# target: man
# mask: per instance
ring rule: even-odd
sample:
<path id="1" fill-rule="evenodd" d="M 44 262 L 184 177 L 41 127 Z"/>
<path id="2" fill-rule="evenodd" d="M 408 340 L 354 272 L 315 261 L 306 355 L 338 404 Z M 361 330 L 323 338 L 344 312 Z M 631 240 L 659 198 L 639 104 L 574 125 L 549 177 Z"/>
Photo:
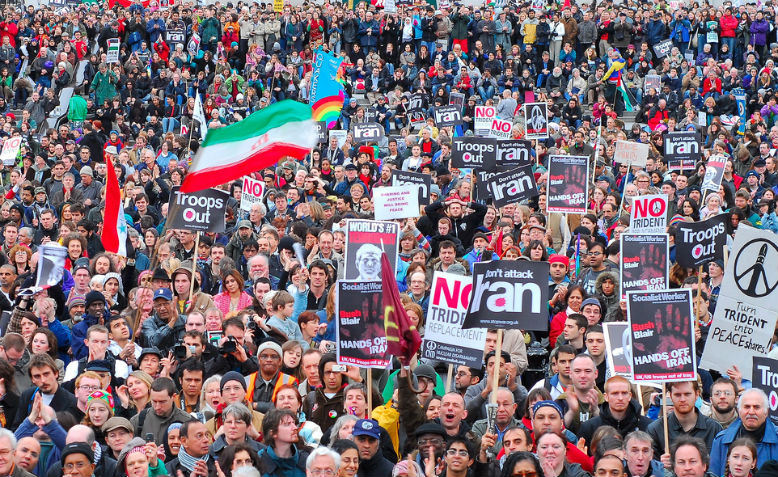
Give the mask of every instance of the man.
<path id="1" fill-rule="evenodd" d="M 494 372 L 498 372 L 498 383 L 508 382 L 507 388 L 514 394 L 514 403 L 523 403 L 527 395 L 527 391 L 521 384 L 521 379 L 517 372 L 517 368 L 515 364 L 511 362 L 510 356 L 506 351 L 502 351 L 499 360 L 496 359 L 496 350 L 493 350 L 485 355 L 486 371 L 483 378 L 478 384 L 469 388 L 465 394 L 466 409 L 470 417 L 469 421 L 474 422 L 479 419 L 486 417 L 485 410 L 485 406 L 492 389 Z"/>
<path id="2" fill-rule="evenodd" d="M 43 397 L 43 403 L 50 406 L 57 412 L 68 412 L 73 416 L 77 415 L 76 397 L 58 384 L 59 370 L 53 359 L 47 354 L 33 354 L 29 361 L 28 373 L 34 387 L 27 388 L 20 396 L 20 403 L 30 403 L 39 391 Z M 15 430 L 28 415 L 28 405 L 19 405 L 13 427 Z"/>
<path id="3" fill-rule="evenodd" d="M 475 422 L 472 429 L 474 435 L 480 440 L 486 435 L 496 443 L 487 450 L 496 456 L 503 447 L 502 441 L 506 430 L 512 426 L 520 426 L 521 422 L 515 417 L 515 412 L 517 408 L 513 394 L 508 388 L 501 387 L 497 391 L 497 409 L 494 421 L 494 429 L 496 433 L 491 429 L 487 428 L 488 419 L 482 419 Z"/>
<path id="4" fill-rule="evenodd" d="M 394 465 L 379 452 L 380 428 L 378 422 L 372 419 L 360 419 L 355 424 L 352 433 L 355 442 L 358 448 L 360 460 L 358 475 L 367 477 L 368 476 L 391 475 Z"/>
<path id="5" fill-rule="evenodd" d="M 154 314 L 148 319 L 144 321 L 141 327 L 141 332 L 145 340 L 147 346 L 162 349 L 171 349 L 177 341 L 181 340 L 185 331 L 185 327 L 186 317 L 178 313 L 173 297 L 172 291 L 168 288 L 158 288 L 155 292 L 153 297 L 154 309 Z"/>
<path id="6" fill-rule="evenodd" d="M 223 322 L 222 326 L 223 336 L 218 344 L 220 348 L 225 347 L 226 342 L 234 342 L 234 351 L 224 352 L 217 351 L 214 357 L 206 363 L 206 370 L 208 375 L 223 374 L 230 370 L 236 370 L 240 372 L 245 376 L 257 371 L 259 368 L 257 360 L 254 356 L 251 356 L 244 343 L 245 331 L 245 326 L 241 320 L 237 318 L 229 318 Z"/>
<path id="7" fill-rule="evenodd" d="M 87 426 L 78 424 L 69 429 L 65 438 L 65 445 L 61 450 L 60 458 L 49 469 L 46 477 L 58 477 L 63 475 L 63 469 L 65 475 L 77 475 L 87 477 L 94 475 L 95 477 L 103 475 L 115 475 L 117 462 L 113 458 L 109 457 L 107 452 L 102 452 L 102 449 L 96 439 L 94 430 Z M 69 474 L 66 467 L 61 464 L 67 453 L 68 448 L 74 445 L 83 446 L 84 451 L 88 450 L 92 452 L 92 458 L 88 460 L 93 464 L 92 474 Z M 84 466 L 75 466 L 80 469 Z"/>
<path id="8" fill-rule="evenodd" d="M 471 386 L 477 385 L 483 375 L 482 371 L 479 369 L 468 367 L 469 366 L 460 365 L 457 369 L 454 378 L 455 390 L 464 397 L 467 390 Z"/>
<path id="9" fill-rule="evenodd" d="M 203 313 L 208 309 L 215 306 L 210 296 L 200 291 L 200 286 L 199 279 L 195 278 L 194 288 L 191 281 L 192 271 L 192 261 L 184 261 L 173 273 L 171 276 L 176 298 L 176 306 L 180 313 L 190 313 L 195 312 Z M 189 297 L 191 288 L 193 300 Z"/>
<path id="10" fill-rule="evenodd" d="M 338 473 L 340 466 L 340 455 L 326 447 L 322 446 L 311 451 L 306 461 L 306 477 L 317 477 L 329 475 L 332 476 L 339 475 Z"/>
<path id="11" fill-rule="evenodd" d="M 759 469 L 767 460 L 778 460 L 778 431 L 776 427 L 768 417 L 769 411 L 769 403 L 768 396 L 760 389 L 752 388 L 743 392 L 739 398 L 737 410 L 739 417 L 727 429 L 720 432 L 716 437 L 710 452 L 710 471 L 717 475 L 723 475 L 727 461 L 727 454 L 732 442 L 741 437 L 750 437 L 756 444 L 758 452 L 756 465 Z"/>
<path id="12" fill-rule="evenodd" d="M 571 431 L 577 434 L 582 423 L 600 414 L 600 406 L 604 401 L 604 396 L 595 386 L 595 381 L 598 373 L 594 360 L 590 355 L 580 354 L 571 362 L 571 369 L 572 393 L 569 387 L 566 392 L 558 397 L 557 401 L 564 411 L 565 427 Z"/>
<path id="13" fill-rule="evenodd" d="M 595 463 L 593 477 L 625 477 L 626 475 L 624 461 L 616 455 L 612 454 L 605 454 Z"/>
<path id="14" fill-rule="evenodd" d="M 362 282 L 369 281 L 376 281 L 381 279 L 381 256 L 382 252 L 380 248 L 372 244 L 363 244 L 357 251 L 355 261 L 355 266 L 359 273 L 355 280 Z"/>
<path id="15" fill-rule="evenodd" d="M 185 423 L 193 418 L 184 411 L 175 407 L 174 402 L 177 396 L 175 383 L 170 378 L 162 377 L 154 380 L 151 387 L 151 409 L 145 409 L 132 417 L 131 422 L 134 427 L 134 435 L 141 436 L 151 433 L 154 437 L 155 444 L 162 445 L 168 426 L 173 423 Z M 183 436 L 183 429 L 181 435 Z"/>
<path id="16" fill-rule="evenodd" d="M 673 412 L 668 416 L 667 425 L 668 436 L 671 443 L 686 436 L 702 439 L 707 448 L 711 447 L 716 436 L 722 429 L 721 425 L 714 420 L 701 414 L 694 405 L 700 394 L 698 381 L 667 382 L 667 387 L 673 407 Z M 648 426 L 647 432 L 653 438 L 654 455 L 660 455 L 663 463 L 667 466 L 672 462 L 671 455 L 665 453 L 664 424 L 662 419 L 658 419 Z"/>
<path id="17" fill-rule="evenodd" d="M 578 463 L 587 471 L 592 471 L 591 459 L 583 452 L 570 440 L 576 436 L 564 427 L 563 413 L 562 409 L 556 401 L 545 400 L 537 402 L 532 406 L 532 427 L 533 433 L 532 437 L 534 442 L 538 436 L 546 432 L 564 433 L 567 439 L 567 457 L 568 462 Z"/>
<path id="18" fill-rule="evenodd" d="M 711 404 L 709 412 L 709 416 L 722 425 L 723 429 L 727 429 L 738 417 L 736 410 L 736 405 L 738 393 L 736 383 L 728 378 L 723 377 L 716 380 L 711 387 Z"/>
<path id="19" fill-rule="evenodd" d="M 109 419 L 102 425 L 102 429 L 105 439 L 107 445 L 113 458 L 118 460 L 120 452 L 134 437 L 133 433 L 134 429 L 130 421 L 122 417 L 114 416 Z"/>
<path id="20" fill-rule="evenodd" d="M 70 343 L 73 353 L 73 357 L 77 360 L 88 357 L 89 351 L 87 347 L 87 334 L 89 329 L 94 325 L 105 325 L 106 311 L 106 302 L 105 297 L 101 292 L 95 291 L 90 291 L 85 298 L 85 305 L 86 311 L 81 321 L 73 326 Z"/>
<path id="21" fill-rule="evenodd" d="M 713 477 L 712 473 L 707 472 L 710 459 L 705 441 L 699 438 L 684 435 L 679 437 L 672 445 L 670 449 L 670 466 L 677 477 Z"/>
<path id="22" fill-rule="evenodd" d="M 80 170 L 81 182 L 75 186 L 75 190 L 81 191 L 83 198 L 83 205 L 89 208 L 96 206 L 100 203 L 101 195 L 101 191 L 103 184 L 94 179 L 92 168 L 88 166 L 83 166 Z"/>
<path id="23" fill-rule="evenodd" d="M 249 379 L 246 397 L 256 411 L 264 413 L 273 408 L 272 402 L 278 388 L 285 384 L 297 384 L 296 378 L 281 372 L 282 359 L 283 353 L 280 346 L 274 342 L 270 341 L 266 341 L 259 346 L 257 350 L 257 355 L 259 363 L 259 371 L 251 374 Z"/>
<path id="24" fill-rule="evenodd" d="M 209 458 L 209 448 L 211 437 L 205 425 L 199 421 L 195 420 L 189 420 L 182 425 L 180 429 L 180 434 L 181 446 L 178 457 L 168 462 L 165 466 L 169 475 L 182 475 L 185 477 L 215 477 L 217 474 L 215 459 Z"/>
<path id="25" fill-rule="evenodd" d="M 121 380 L 126 379 L 129 374 L 129 370 L 126 362 L 116 359 L 112 353 L 108 352 L 109 338 L 109 332 L 106 327 L 98 324 L 89 327 L 84 342 L 88 351 L 88 355 L 76 361 L 71 361 L 68 365 L 65 371 L 64 381 L 67 382 L 74 380 L 86 368 L 88 363 L 95 361 L 105 361 L 108 367 L 107 371 L 111 373 L 113 384 L 117 385 L 121 384 Z"/>
<path id="26" fill-rule="evenodd" d="M 303 353 L 301 360 L 301 369 L 305 378 L 298 387 L 298 390 L 302 396 L 308 395 L 308 393 L 321 386 L 321 378 L 319 372 L 319 366 L 322 356 L 322 352 L 318 349 L 314 348 L 310 348 Z"/>
<path id="27" fill-rule="evenodd" d="M 326 304 L 329 287 L 328 286 L 328 273 L 326 264 L 321 260 L 316 260 L 308 266 L 309 274 L 309 289 L 307 295 L 307 301 L 306 310 L 323 310 Z M 379 270 L 380 268 L 380 254 L 379 256 Z"/>
<path id="28" fill-rule="evenodd" d="M 83 442 L 74 442 L 66 445 L 62 451 L 61 462 L 61 470 L 65 476 L 74 477 L 91 477 L 95 476 L 96 465 L 93 462 L 95 456 L 91 447 L 87 444 Z M 98 475 L 106 475 L 102 473 Z"/>
<path id="29" fill-rule="evenodd" d="M 596 291 L 596 282 L 599 275 L 609 269 L 605 260 L 607 257 L 605 253 L 605 246 L 599 242 L 592 242 L 589 246 L 588 254 L 589 260 L 589 268 L 583 273 L 578 281 L 585 289 L 588 295 L 593 295 Z"/>
<path id="30" fill-rule="evenodd" d="M 623 448 L 627 465 L 627 475 L 630 477 L 646 477 L 664 475 L 664 470 L 662 463 L 653 459 L 653 450 L 651 437 L 646 433 L 642 431 L 633 431 L 624 438 Z"/>
<path id="31" fill-rule="evenodd" d="M 15 465 L 28 472 L 34 473 L 41 453 L 41 446 L 37 439 L 30 437 L 24 437 L 18 440 L 14 453 L 14 459 Z M 17 476 L 17 471 L 12 474 Z M 2 463 L 2 457 L 0 457 L 0 463 Z"/>
<path id="32" fill-rule="evenodd" d="M 200 411 L 201 407 L 200 399 L 202 387 L 205 377 L 205 367 L 201 359 L 195 357 L 186 359 L 181 363 L 176 371 L 182 395 L 175 402 L 176 407 L 184 410 L 188 413 Z"/>
<path id="33" fill-rule="evenodd" d="M 570 374 L 571 364 L 576 355 L 575 349 L 569 345 L 562 345 L 552 351 L 550 355 L 551 366 L 552 370 L 556 369 L 556 373 L 552 376 L 539 381 L 534 385 L 532 389 L 543 387 L 548 390 L 551 394 L 552 399 L 557 399 L 572 383 Z"/>
<path id="34" fill-rule="evenodd" d="M 576 354 L 582 353 L 585 349 L 584 338 L 588 324 L 587 318 L 583 315 L 576 313 L 571 313 L 565 320 L 563 332 L 557 340 L 556 347 L 566 343 L 571 346 L 576 350 Z"/>
<path id="35" fill-rule="evenodd" d="M 597 368 L 597 378 L 595 381 L 596 388 L 603 391 L 607 372 L 606 351 L 604 333 L 601 325 L 596 324 L 588 327 L 585 336 L 586 351 L 593 359 Z M 589 308 L 594 308 L 594 305 L 589 305 Z"/>
<path id="36" fill-rule="evenodd" d="M 322 431 L 326 433 L 340 415 L 345 414 L 345 390 L 348 383 L 347 376 L 342 372 L 335 369 L 337 365 L 336 356 L 329 352 L 320 358 L 317 371 L 321 381 L 321 386 L 311 391 L 306 397 L 303 409 L 310 420 L 320 426 Z"/>
<path id="37" fill-rule="evenodd" d="M 28 363 L 32 354 L 26 349 L 27 344 L 23 336 L 18 333 L 7 332 L 0 342 L 0 357 L 6 360 L 14 369 L 15 392 L 20 394 L 32 384 L 28 372 Z"/>
<path id="38" fill-rule="evenodd" d="M 448 442 L 445 453 L 446 473 L 446 477 L 465 477 L 470 475 L 470 467 L 474 462 L 474 453 L 471 444 L 465 438 L 455 438 Z"/>
<path id="39" fill-rule="evenodd" d="M 102 389 L 102 384 L 100 376 L 95 371 L 85 371 L 76 378 L 74 385 L 77 407 L 79 414 L 75 416 L 79 420 L 83 418 L 86 412 L 86 407 L 89 396 L 94 392 Z"/>
<path id="40" fill-rule="evenodd" d="M 605 384 L 605 392 L 604 396 L 605 402 L 601 407 L 599 415 L 582 423 L 577 434 L 579 438 L 584 438 L 588 446 L 595 431 L 602 425 L 613 426 L 623 438 L 629 433 L 637 430 L 645 431 L 652 421 L 645 416 L 641 415 L 641 407 L 638 401 L 633 399 L 630 381 L 620 376 L 612 376 Z"/>
<path id="41" fill-rule="evenodd" d="M 444 215 L 450 218 L 453 224 L 450 233 L 457 238 L 464 244 L 470 244 L 477 228 L 481 226 L 487 211 L 487 206 L 474 202 L 467 202 L 455 198 L 451 198 L 444 201 L 435 202 L 425 207 L 425 212 L 429 219 L 432 230 L 437 229 L 437 223 Z M 474 211 L 466 216 L 464 213 L 465 209 L 470 209 Z"/>

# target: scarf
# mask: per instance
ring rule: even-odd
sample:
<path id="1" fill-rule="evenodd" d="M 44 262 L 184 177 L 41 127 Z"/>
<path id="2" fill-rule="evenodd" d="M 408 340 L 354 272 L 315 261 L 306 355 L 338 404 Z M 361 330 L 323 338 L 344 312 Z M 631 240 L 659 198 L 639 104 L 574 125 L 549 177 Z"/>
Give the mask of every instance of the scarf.
<path id="1" fill-rule="evenodd" d="M 206 453 L 203 457 L 198 458 L 190 456 L 186 451 L 184 447 L 182 446 L 179 451 L 178 458 L 181 465 L 190 472 L 192 472 L 196 463 L 200 461 L 208 462 L 210 458 L 210 454 Z"/>

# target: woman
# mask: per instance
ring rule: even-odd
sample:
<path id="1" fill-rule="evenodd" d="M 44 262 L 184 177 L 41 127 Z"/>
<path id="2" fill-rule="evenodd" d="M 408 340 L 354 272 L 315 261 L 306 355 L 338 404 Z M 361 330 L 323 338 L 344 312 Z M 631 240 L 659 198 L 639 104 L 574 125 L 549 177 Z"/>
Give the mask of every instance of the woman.
<path id="1" fill-rule="evenodd" d="M 411 322 L 411 325 L 416 327 L 416 329 L 421 337 L 425 336 L 424 335 L 424 315 L 422 307 L 416 303 L 413 302 L 404 304 L 404 307 L 409 318 Z"/>
<path id="2" fill-rule="evenodd" d="M 119 398 L 122 410 L 121 416 L 129 418 L 150 406 L 151 396 L 151 386 L 153 379 L 143 371 L 137 370 L 130 373 L 126 381 L 126 384 L 119 387 L 116 393 Z"/>
<path id="3" fill-rule="evenodd" d="M 582 286 L 578 285 L 572 285 L 567 288 L 559 287 L 557 292 L 554 296 L 551 301 L 552 306 L 558 304 L 563 301 L 565 306 L 564 310 L 557 313 L 553 318 L 550 325 L 549 338 L 549 342 L 555 346 L 558 338 L 562 333 L 566 319 L 570 315 L 576 313 L 581 313 L 581 303 L 588 297 L 586 292 Z M 561 295 L 564 299 L 560 300 Z"/>
<path id="4" fill-rule="evenodd" d="M 352 434 L 355 424 L 359 419 L 357 416 L 349 414 L 339 417 L 333 425 L 329 434 L 331 439 L 352 439 Z"/>
<path id="5" fill-rule="evenodd" d="M 62 245 L 67 249 L 67 254 L 65 260 L 65 269 L 69 271 L 72 270 L 72 266 L 79 258 L 87 256 L 87 244 L 85 239 L 81 234 L 77 233 L 71 233 L 66 236 Z"/>
<path id="6" fill-rule="evenodd" d="M 287 384 L 280 386 L 276 393 L 274 404 L 276 409 L 286 409 L 292 411 L 297 415 L 300 422 L 303 423 L 299 430 L 299 433 L 305 444 L 314 447 L 318 446 L 323 433 L 319 425 L 311 421 L 306 420 L 305 414 L 302 410 L 302 397 L 297 389 L 294 385 Z"/>
<path id="7" fill-rule="evenodd" d="M 549 256 L 545 246 L 541 241 L 537 240 L 532 240 L 524 251 L 523 256 L 527 257 L 532 261 L 547 261 Z"/>
<path id="8" fill-rule="evenodd" d="M 104 277 L 103 286 L 103 294 L 105 297 L 110 310 L 119 313 L 127 307 L 127 300 L 124 294 L 121 283 L 121 276 L 117 273 L 111 273 L 106 274 Z"/>
<path id="9" fill-rule="evenodd" d="M 53 358 L 59 370 L 60 383 L 64 377 L 64 362 L 59 358 L 58 351 L 58 340 L 52 331 L 47 328 L 41 327 L 35 329 L 28 347 L 31 354 L 47 354 Z"/>
<path id="10" fill-rule="evenodd" d="M 757 465 L 757 448 L 754 442 L 745 436 L 737 439 L 729 445 L 724 473 L 721 477 L 751 477 Z"/>
<path id="11" fill-rule="evenodd" d="M 232 473 L 239 468 L 244 467 L 248 467 L 259 468 L 260 463 L 260 459 L 257 453 L 249 444 L 243 443 L 238 443 L 224 449 L 218 458 L 218 464 L 225 477 L 232 477 Z"/>
<path id="12" fill-rule="evenodd" d="M 559 434 L 552 431 L 546 431 L 536 438 L 537 453 L 543 473 L 544 477 L 587 477 L 590 475 L 583 470 L 579 464 L 571 463 L 566 463 L 567 444 L 567 440 L 561 433 Z"/>
<path id="13" fill-rule="evenodd" d="M 303 351 L 302 346 L 298 341 L 292 340 L 288 340 L 282 346 L 283 360 L 281 371 L 286 374 L 297 377 L 299 379 L 301 375 L 301 360 Z M 318 328 L 318 316 L 317 319 L 317 326 Z"/>
<path id="14" fill-rule="evenodd" d="M 19 244 L 12 247 L 9 253 L 10 263 L 16 267 L 17 276 L 27 275 L 31 274 L 30 264 L 29 263 L 32 253 L 28 247 Z"/>
<path id="15" fill-rule="evenodd" d="M 722 206 L 722 201 L 720 195 L 716 194 L 710 194 L 706 197 L 705 202 L 706 204 L 700 212 L 701 219 L 705 220 L 709 218 L 723 213 Z"/>
<path id="16" fill-rule="evenodd" d="M 165 475 L 169 475 L 163 461 L 158 456 L 158 449 L 156 444 L 152 442 L 147 442 L 143 439 L 139 437 L 135 437 L 127 443 L 121 451 L 117 463 L 117 470 L 123 469 L 125 477 L 152 477 Z"/>
<path id="17" fill-rule="evenodd" d="M 252 298 L 248 293 L 244 291 L 244 281 L 239 271 L 234 269 L 229 271 L 223 280 L 224 291 L 213 297 L 213 301 L 216 306 L 225 316 L 251 306 L 252 302 Z"/>
<path id="18" fill-rule="evenodd" d="M 204 415 L 206 420 L 213 418 L 222 402 L 220 386 L 221 375 L 214 375 L 205 380 L 202 387 L 200 402 L 204 404 L 201 411 Z"/>
<path id="19" fill-rule="evenodd" d="M 88 396 L 85 413 L 82 424 L 92 428 L 95 434 L 96 438 L 101 444 L 105 444 L 105 439 L 102 430 L 103 424 L 114 415 L 114 403 L 113 396 L 109 393 L 99 389 Z"/>
<path id="20" fill-rule="evenodd" d="M 600 233 L 598 224 L 597 223 L 597 217 L 593 214 L 584 214 L 581 219 L 580 225 L 585 227 L 590 231 L 590 236 L 607 247 L 607 239 L 604 235 Z"/>
<path id="21" fill-rule="evenodd" d="M 506 457 L 502 467 L 502 472 L 501 477 L 526 476 L 534 475 L 537 477 L 545 477 L 544 473 L 539 461 L 532 453 L 523 451 L 512 453 Z"/>
<path id="22" fill-rule="evenodd" d="M 695 222 L 700 221 L 699 207 L 694 199 L 685 199 L 682 203 L 680 212 L 682 216 L 691 218 Z"/>
<path id="23" fill-rule="evenodd" d="M 253 428 L 252 423 L 253 416 L 251 411 L 242 403 L 234 403 L 228 405 L 222 413 L 222 425 L 219 427 L 214 436 L 214 441 L 211 445 L 211 454 L 218 456 L 227 447 L 242 443 L 247 443 L 257 452 L 262 448 L 256 439 L 260 436 L 257 430 Z"/>
<path id="24" fill-rule="evenodd" d="M 341 456 L 341 465 L 339 471 L 338 477 L 356 477 L 359 466 L 359 450 L 356 444 L 351 439 L 339 439 L 332 444 L 331 448 Z M 416 475 L 421 476 L 421 471 Z"/>
<path id="25" fill-rule="evenodd" d="M 34 334 L 41 326 L 41 321 L 34 313 L 23 311 L 19 323 L 20 329 L 19 331 L 25 341 L 27 347 L 30 347 Z"/>
<path id="26" fill-rule="evenodd" d="M 300 440 L 298 430 L 299 422 L 295 413 L 287 409 L 274 409 L 267 413 L 263 420 L 263 429 L 264 441 L 267 446 L 260 455 L 260 463 L 259 468 L 263 477 L 305 477 L 306 473 L 305 467 L 308 451 L 304 448 L 298 446 Z"/>

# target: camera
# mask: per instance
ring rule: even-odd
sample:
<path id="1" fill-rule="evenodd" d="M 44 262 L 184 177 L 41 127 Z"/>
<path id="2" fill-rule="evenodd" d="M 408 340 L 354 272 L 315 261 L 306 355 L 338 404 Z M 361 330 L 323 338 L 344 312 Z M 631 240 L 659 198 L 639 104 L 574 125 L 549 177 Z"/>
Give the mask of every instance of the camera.
<path id="1" fill-rule="evenodd" d="M 176 360 L 181 361 L 185 360 L 187 357 L 187 346 L 182 343 L 183 342 L 178 342 L 173 349 L 173 353 Z"/>
<path id="2" fill-rule="evenodd" d="M 247 324 L 247 328 L 250 330 L 255 331 L 258 329 L 258 325 L 257 324 L 253 319 L 249 319 Z"/>
<path id="3" fill-rule="evenodd" d="M 224 342 L 224 344 L 218 350 L 220 354 L 228 354 L 233 353 L 237 351 L 237 343 L 234 337 L 228 337 L 228 341 Z"/>

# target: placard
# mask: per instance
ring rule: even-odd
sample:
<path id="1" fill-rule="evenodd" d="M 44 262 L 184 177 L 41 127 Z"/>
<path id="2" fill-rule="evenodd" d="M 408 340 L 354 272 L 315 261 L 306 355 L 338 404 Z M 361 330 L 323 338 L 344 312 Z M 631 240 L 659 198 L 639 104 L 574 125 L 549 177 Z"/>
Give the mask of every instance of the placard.
<path id="1" fill-rule="evenodd" d="M 475 184 L 474 195 L 474 200 L 485 202 L 492 197 L 489 188 L 489 184 L 493 177 L 508 171 L 512 169 L 502 168 L 499 167 L 494 170 L 489 171 L 479 170 L 474 170 L 477 179 Z"/>
<path id="2" fill-rule="evenodd" d="M 549 137 L 548 124 L 548 112 L 546 103 L 527 103 L 524 105 L 525 131 L 525 139 L 529 140 L 538 139 L 545 139 Z"/>
<path id="3" fill-rule="evenodd" d="M 661 91 L 661 77 L 658 75 L 646 75 L 644 82 L 644 93 L 647 94 L 652 87 L 658 95 Z"/>
<path id="4" fill-rule="evenodd" d="M 496 164 L 498 167 L 515 168 L 533 164 L 532 151 L 532 145 L 530 141 L 522 140 L 502 140 L 496 141 Z"/>
<path id="5" fill-rule="evenodd" d="M 491 128 L 492 119 L 496 118 L 496 108 L 493 106 L 475 106 L 474 129 L 475 135 L 480 136 L 484 136 L 488 135 Z"/>
<path id="6" fill-rule="evenodd" d="M 254 203 L 262 203 L 265 192 L 265 181 L 252 178 L 248 176 L 245 176 L 241 179 L 242 185 L 240 209 L 247 212 L 251 212 L 251 208 Z"/>
<path id="7" fill-rule="evenodd" d="M 680 222 L 676 224 L 677 229 L 674 243 L 676 247 L 676 262 L 681 266 L 687 268 L 695 268 L 717 259 L 723 260 L 727 239 L 726 225 L 728 220 L 728 214 L 720 214 L 701 222 Z"/>
<path id="8" fill-rule="evenodd" d="M 463 329 L 462 326 L 468 309 L 472 288 L 472 277 L 452 274 L 436 271 L 431 284 L 429 308 L 424 325 L 424 335 L 421 354 L 422 358 L 478 368 L 482 367 L 486 334 L 486 329 L 482 328 Z"/>
<path id="9" fill-rule="evenodd" d="M 107 42 L 106 63 L 119 63 L 120 43 L 120 38 L 109 38 Z"/>
<path id="10" fill-rule="evenodd" d="M 493 170 L 496 165 L 495 161 L 496 143 L 495 139 L 470 136 L 453 138 L 450 166 L 454 168 L 477 168 L 483 170 Z"/>
<path id="11" fill-rule="evenodd" d="M 500 208 L 505 205 L 538 196 L 538 191 L 531 165 L 518 168 L 503 172 L 492 176 L 487 185 L 488 190 L 495 207 Z"/>
<path id="12" fill-rule="evenodd" d="M 656 194 L 654 195 L 643 195 L 632 198 L 632 207 L 630 217 L 630 228 L 628 232 L 638 234 L 659 234 L 667 232 L 667 221 L 668 199 L 667 194 Z"/>
<path id="13" fill-rule="evenodd" d="M 699 161 L 701 157 L 699 133 L 694 131 L 685 131 L 669 133 L 664 136 L 664 157 L 668 165 L 668 170 L 693 170 L 697 161 Z"/>
<path id="14" fill-rule="evenodd" d="M 328 133 L 327 122 L 325 121 L 316 121 L 317 136 L 318 144 L 327 144 L 328 136 L 327 131 Z"/>
<path id="15" fill-rule="evenodd" d="M 457 126 L 462 123 L 462 112 L 460 107 L 455 105 L 447 105 L 434 108 L 433 112 L 436 126 L 440 128 L 441 127 Z"/>
<path id="16" fill-rule="evenodd" d="M 702 183 L 700 187 L 704 197 L 708 191 L 709 192 L 718 193 L 724 174 L 727 160 L 725 156 L 720 155 L 716 155 L 708 158 L 706 165 L 705 175 Z"/>
<path id="17" fill-rule="evenodd" d="M 741 224 L 737 230 L 724 275 L 713 319 L 710 326 L 706 343 L 700 363 L 700 368 L 715 370 L 724 373 L 733 365 L 737 365 L 744 376 L 752 376 L 753 356 L 763 357 L 767 355 L 778 315 L 778 236 Z"/>
<path id="18" fill-rule="evenodd" d="M 460 112 L 462 112 L 464 108 L 465 102 L 465 94 L 461 93 L 452 92 L 449 96 L 449 105 L 457 106 Z"/>
<path id="19" fill-rule="evenodd" d="M 174 186 L 171 191 L 168 210 L 167 225 L 168 229 L 183 229 L 198 232 L 210 232 L 223 233 L 226 227 L 225 221 L 226 205 L 230 194 L 226 191 L 215 189 L 206 189 L 190 194 L 181 193 L 178 186 Z"/>
<path id="20" fill-rule="evenodd" d="M 378 141 L 384 137 L 384 129 L 380 124 L 373 122 L 356 124 L 353 127 L 353 133 L 354 141 L 359 142 L 367 142 Z"/>
<path id="21" fill-rule="evenodd" d="M 547 211 L 564 213 L 585 214 L 587 210 L 589 177 L 589 156 L 576 156 L 560 155 L 549 157 L 547 192 Z"/>
<path id="22" fill-rule="evenodd" d="M 645 167 L 649 152 L 649 145 L 641 143 L 629 141 L 617 140 L 614 156 L 614 162 L 636 166 Z"/>
<path id="23" fill-rule="evenodd" d="M 336 282 L 337 291 L 336 309 L 337 359 L 338 363 L 365 368 L 386 368 L 390 363 L 390 357 L 386 356 L 387 344 L 383 318 L 382 299 L 382 283 L 374 281 L 344 281 L 340 280 Z M 378 267 L 380 270 L 380 258 Z"/>
<path id="24" fill-rule="evenodd" d="M 473 289 L 472 296 L 462 329 L 487 328 L 517 329 L 539 331 L 547 331 L 549 323 L 547 307 L 549 290 L 546 283 L 549 272 L 549 262 L 538 262 L 521 260 L 517 261 L 494 261 L 473 263 Z"/>
<path id="25" fill-rule="evenodd" d="M 631 362 L 633 375 L 631 380 L 637 382 L 667 382 L 696 380 L 696 360 L 691 289 L 665 289 L 654 291 L 632 291 L 627 294 L 627 312 L 630 331 L 630 342 Z"/>
<path id="26" fill-rule="evenodd" d="M 395 168 L 392 172 L 392 186 L 412 185 L 418 188 L 418 204 L 421 206 L 425 206 L 430 204 L 430 191 L 432 182 L 432 178 L 430 174 L 420 173 L 409 171 L 403 171 Z"/>
<path id="27" fill-rule="evenodd" d="M 672 48 L 673 44 L 671 40 L 666 39 L 659 42 L 654 45 L 654 50 L 657 58 L 663 58 L 669 54 Z"/>
<path id="28" fill-rule="evenodd" d="M 18 156 L 22 141 L 22 136 L 12 136 L 5 139 L 3 143 L 2 150 L 0 153 L 0 159 L 5 166 L 14 166 L 17 162 Z"/>
<path id="29" fill-rule="evenodd" d="M 400 228 L 398 223 L 373 220 L 351 219 L 346 221 L 345 232 L 346 236 L 344 276 L 346 280 L 371 281 L 381 281 L 381 268 L 380 257 L 382 252 L 386 252 L 395 273 L 397 260 Z"/>
<path id="30" fill-rule="evenodd" d="M 667 234 L 625 234 L 620 234 L 621 248 L 620 274 L 621 282 L 621 290 L 622 298 L 626 297 L 627 292 L 632 291 L 660 290 L 668 287 L 669 238 Z"/>
<path id="31" fill-rule="evenodd" d="M 418 199 L 418 187 L 415 185 L 401 185 L 397 186 L 377 187 L 373 189 L 374 216 L 376 220 L 388 220 L 419 217 L 421 214 Z"/>
<path id="32" fill-rule="evenodd" d="M 39 257 L 36 278 L 36 287 L 46 288 L 58 285 L 62 280 L 64 273 L 65 260 L 69 249 L 60 245 L 56 242 L 49 242 L 38 246 Z"/>
<path id="33" fill-rule="evenodd" d="M 763 390 L 768 397 L 769 416 L 774 425 L 778 425 L 778 360 L 762 357 L 753 357 L 752 387 Z"/>
<path id="34" fill-rule="evenodd" d="M 608 369 L 611 376 L 622 376 L 631 379 L 632 375 L 632 369 L 629 350 L 629 324 L 626 322 L 610 322 L 602 324 L 606 347 Z"/>
<path id="35" fill-rule="evenodd" d="M 494 118 L 491 123 L 489 131 L 489 136 L 498 139 L 510 139 L 512 136 L 512 129 L 513 125 L 512 121 Z"/>

